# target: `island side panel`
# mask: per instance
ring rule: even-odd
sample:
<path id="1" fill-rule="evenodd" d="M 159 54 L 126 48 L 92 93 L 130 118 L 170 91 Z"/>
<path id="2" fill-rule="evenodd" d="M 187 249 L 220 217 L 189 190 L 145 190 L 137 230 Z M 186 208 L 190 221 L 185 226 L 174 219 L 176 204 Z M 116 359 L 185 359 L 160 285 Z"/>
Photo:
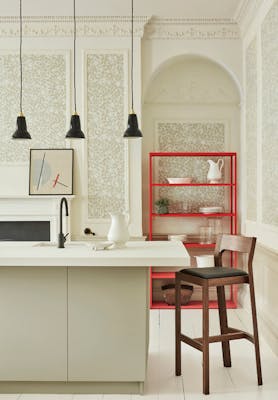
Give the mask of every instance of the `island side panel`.
<path id="1" fill-rule="evenodd" d="M 67 377 L 67 304 L 66 267 L 0 267 L 0 319 L 1 323 L 0 336 L 0 381 L 65 381 Z"/>
<path id="2" fill-rule="evenodd" d="M 68 381 L 129 382 L 144 382 L 146 374 L 148 338 L 149 301 L 149 267 L 101 268 L 69 267 L 68 278 L 68 377 Z"/>

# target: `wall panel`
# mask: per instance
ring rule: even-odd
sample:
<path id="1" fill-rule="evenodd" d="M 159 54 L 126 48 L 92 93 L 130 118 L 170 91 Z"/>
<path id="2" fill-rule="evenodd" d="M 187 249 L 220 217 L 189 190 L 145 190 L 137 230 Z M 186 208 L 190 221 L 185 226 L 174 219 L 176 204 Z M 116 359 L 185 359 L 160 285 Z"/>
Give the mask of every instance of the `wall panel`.
<path id="1" fill-rule="evenodd" d="M 278 226 L 278 208 L 277 204 L 278 192 L 278 169 L 277 165 L 278 145 L 278 97 L 277 93 L 278 89 L 278 8 L 278 2 L 276 1 L 264 19 L 261 30 L 262 46 L 262 96 L 263 100 L 262 105 L 262 191 L 263 195 L 262 204 L 262 223 Z"/>
<path id="2" fill-rule="evenodd" d="M 27 127 L 32 137 L 31 141 L 14 141 L 11 139 L 16 127 L 16 118 L 19 113 L 19 90 L 20 86 L 19 65 L 19 58 L 17 54 L 11 53 L 4 53 L 0 54 L 0 119 L 1 133 L 0 158 L 1 162 L 27 162 L 29 158 L 28 148 L 54 148 L 65 147 L 65 135 L 68 122 L 66 119 L 68 90 L 67 79 L 67 57 L 65 53 L 61 54 L 54 52 L 34 52 L 23 55 L 23 112 L 26 117 Z"/>
<path id="3" fill-rule="evenodd" d="M 210 122 L 157 122 L 157 151 L 169 152 L 190 151 L 194 152 L 199 151 L 209 152 L 210 151 L 225 151 L 225 127 L 224 123 Z M 168 187 L 159 189 L 160 197 L 166 197 L 174 201 L 183 199 L 188 202 L 193 212 L 199 212 L 199 207 L 206 206 L 224 206 L 224 190 L 220 187 L 185 187 L 167 188 Z M 166 182 L 165 177 L 176 177 L 191 176 L 195 182 L 206 182 L 209 165 L 205 159 L 197 158 L 185 158 L 181 157 L 173 158 L 164 157 L 159 159 L 159 173 L 158 182 Z M 224 174 L 225 167 L 221 174 Z M 217 161 L 217 157 L 212 159 Z"/>
<path id="4" fill-rule="evenodd" d="M 127 189 L 125 148 L 123 135 L 126 117 L 125 113 L 126 95 L 126 71 L 127 65 L 126 52 L 122 51 L 104 51 L 98 52 L 91 52 L 86 55 L 87 79 L 87 124 L 88 146 L 88 212 L 89 218 L 101 219 L 109 217 L 109 212 L 124 210 L 127 205 Z"/>
<path id="5" fill-rule="evenodd" d="M 246 199 L 248 206 L 246 212 L 248 220 L 256 221 L 257 217 L 257 139 L 257 63 L 257 42 L 255 38 L 247 48 L 246 53 L 245 73 L 246 79 L 246 186 L 246 191 L 247 199 Z"/>

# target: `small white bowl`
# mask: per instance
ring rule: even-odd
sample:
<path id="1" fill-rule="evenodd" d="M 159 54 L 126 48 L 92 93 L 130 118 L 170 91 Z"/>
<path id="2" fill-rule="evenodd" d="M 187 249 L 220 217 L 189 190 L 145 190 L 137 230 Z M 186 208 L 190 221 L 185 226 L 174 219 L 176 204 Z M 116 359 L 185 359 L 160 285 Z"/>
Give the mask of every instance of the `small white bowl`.
<path id="1" fill-rule="evenodd" d="M 219 213 L 223 212 L 223 210 L 222 206 L 213 206 L 209 207 L 200 207 L 199 210 L 200 213 L 208 214 L 211 213 Z"/>
<path id="2" fill-rule="evenodd" d="M 178 234 L 174 235 L 168 235 L 168 240 L 173 241 L 185 241 L 187 237 L 187 235 L 185 234 Z"/>
<path id="3" fill-rule="evenodd" d="M 105 241 L 101 242 L 102 241 L 98 242 L 93 242 L 92 245 L 93 245 L 93 249 L 94 251 L 105 250 L 111 249 L 114 243 L 111 241 Z"/>
<path id="4" fill-rule="evenodd" d="M 169 183 L 172 184 L 188 184 L 192 182 L 192 177 L 184 177 L 182 178 L 166 178 Z"/>

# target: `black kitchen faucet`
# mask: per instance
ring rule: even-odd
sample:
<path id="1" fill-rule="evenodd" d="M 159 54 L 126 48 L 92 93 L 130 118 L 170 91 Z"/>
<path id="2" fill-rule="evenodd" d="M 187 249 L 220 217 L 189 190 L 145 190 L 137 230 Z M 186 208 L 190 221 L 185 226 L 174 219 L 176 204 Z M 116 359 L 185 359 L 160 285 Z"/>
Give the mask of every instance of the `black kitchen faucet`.
<path id="1" fill-rule="evenodd" d="M 63 204 L 65 204 L 66 216 L 68 216 L 69 215 L 68 210 L 68 203 L 66 198 L 64 197 L 62 197 L 60 203 L 60 213 L 59 217 L 60 223 L 60 231 L 58 235 L 58 248 L 64 248 L 64 244 L 66 240 L 66 238 L 68 234 L 64 235 L 63 232 L 63 217 L 62 213 L 63 209 Z"/>

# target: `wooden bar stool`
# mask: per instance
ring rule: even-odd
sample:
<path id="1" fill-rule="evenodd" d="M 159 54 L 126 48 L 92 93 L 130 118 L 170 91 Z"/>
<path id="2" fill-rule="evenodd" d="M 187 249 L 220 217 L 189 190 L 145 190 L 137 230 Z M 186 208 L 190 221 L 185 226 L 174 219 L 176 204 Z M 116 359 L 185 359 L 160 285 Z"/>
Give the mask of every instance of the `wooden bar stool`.
<path id="1" fill-rule="evenodd" d="M 254 286 L 252 264 L 256 241 L 256 238 L 225 234 L 218 235 L 215 250 L 215 267 L 201 268 L 191 268 L 176 272 L 176 285 L 175 289 L 176 303 L 175 311 L 176 325 L 176 376 L 181 375 L 181 342 L 186 343 L 203 353 L 203 394 L 209 394 L 209 343 L 222 342 L 223 363 L 225 367 L 231 367 L 230 340 L 242 339 L 246 339 L 253 342 L 255 349 L 258 385 L 262 385 L 262 377 L 259 344 L 257 321 Z M 191 338 L 181 333 L 181 315 L 180 292 L 181 282 L 186 282 L 197 285 L 202 286 L 203 324 L 203 336 L 199 338 Z M 243 283 L 249 284 L 253 325 L 253 335 L 238 329 L 235 329 L 228 326 L 224 285 L 241 284 Z M 220 328 L 221 334 L 216 336 L 209 336 L 209 287 L 217 287 L 217 295 L 219 312 Z M 236 268 L 222 267 L 222 255 L 225 250 L 235 252 L 248 253 L 248 267 L 247 272 Z"/>

